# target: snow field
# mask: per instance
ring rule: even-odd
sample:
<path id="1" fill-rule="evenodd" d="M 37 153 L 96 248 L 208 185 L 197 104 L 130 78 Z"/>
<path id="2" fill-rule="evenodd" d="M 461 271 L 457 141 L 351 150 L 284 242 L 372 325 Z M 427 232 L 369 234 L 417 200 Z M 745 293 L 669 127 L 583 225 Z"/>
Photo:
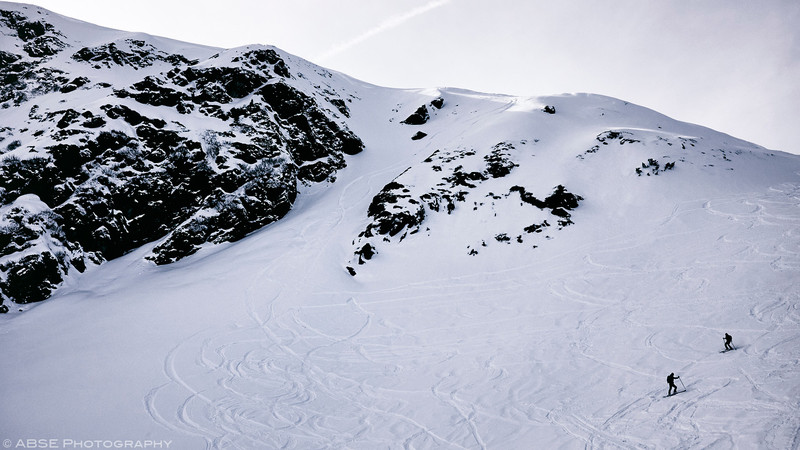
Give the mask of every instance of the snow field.
<path id="1" fill-rule="evenodd" d="M 258 292 L 280 292 L 250 300 L 250 322 L 230 330 L 204 332 L 181 343 L 166 360 L 170 382 L 147 397 L 152 410 L 182 432 L 202 434 L 211 446 L 247 448 L 266 441 L 271 446 L 370 448 L 378 446 L 424 448 L 528 448 L 533 442 L 554 447 L 626 447 L 635 448 L 792 446 L 797 439 L 796 394 L 798 299 L 786 274 L 763 260 L 797 258 L 781 251 L 770 238 L 752 241 L 746 228 L 765 220 L 762 213 L 739 214 L 725 229 L 711 228 L 692 242 L 722 249 L 690 252 L 676 251 L 675 240 L 644 232 L 618 235 L 594 249 L 547 255 L 570 264 L 539 264 L 495 271 L 485 266 L 466 274 L 424 277 L 430 266 L 397 272 L 396 278 L 353 288 L 344 278 L 300 285 L 279 282 L 278 272 L 292 270 L 293 264 L 282 264 L 274 276 L 260 278 Z M 736 210 L 755 199 L 726 199 L 717 207 L 690 207 L 676 215 L 689 222 Z M 664 399 L 666 374 L 672 371 L 681 376 L 689 391 L 674 398 Z M 791 220 L 775 211 L 783 194 L 772 194 L 757 201 L 771 206 L 770 220 Z M 721 335 L 730 331 L 739 350 L 721 356 Z M 685 239 L 684 224 L 670 220 L 663 229 Z M 664 251 L 673 255 L 665 263 L 653 264 L 648 259 Z M 721 244 L 711 236 L 726 235 Z M 185 401 L 164 401 L 174 395 Z"/>

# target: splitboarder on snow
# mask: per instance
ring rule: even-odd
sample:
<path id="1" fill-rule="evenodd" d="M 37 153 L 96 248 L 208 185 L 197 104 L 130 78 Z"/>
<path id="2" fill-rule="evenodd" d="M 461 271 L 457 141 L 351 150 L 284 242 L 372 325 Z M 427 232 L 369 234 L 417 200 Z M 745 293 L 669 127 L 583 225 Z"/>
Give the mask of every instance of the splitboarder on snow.
<path id="1" fill-rule="evenodd" d="M 667 376 L 667 380 L 669 387 L 668 392 L 668 396 L 676 394 L 678 390 L 676 385 L 674 384 L 674 380 L 680 378 L 679 376 L 675 376 L 674 373 L 669 373 L 671 375 Z M 674 388 L 674 392 L 672 392 L 673 390 Z"/>
<path id="2" fill-rule="evenodd" d="M 724 337 L 725 345 L 725 349 L 726 351 L 730 350 L 734 350 L 734 349 L 731 344 L 732 340 L 732 336 L 727 333 L 725 333 Z"/>

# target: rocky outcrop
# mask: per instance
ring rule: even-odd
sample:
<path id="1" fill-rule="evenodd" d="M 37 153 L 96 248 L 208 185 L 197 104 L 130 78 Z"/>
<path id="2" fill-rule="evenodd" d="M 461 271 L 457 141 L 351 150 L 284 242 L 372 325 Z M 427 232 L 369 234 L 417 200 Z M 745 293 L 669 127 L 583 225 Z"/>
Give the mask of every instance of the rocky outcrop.
<path id="1" fill-rule="evenodd" d="M 291 67 L 274 48 L 255 46 L 221 52 L 200 60 L 161 50 L 153 41 L 126 38 L 99 45 L 83 46 L 67 39 L 42 15 L 35 16 L 28 7 L 13 11 L 0 11 L 0 26 L 5 49 L 22 48 L 25 52 L 0 51 L 0 104 L 8 111 L 24 111 L 22 122 L 1 124 L 0 140 L 0 298 L 23 303 L 45 300 L 69 272 L 118 257 L 144 244 L 159 241 L 147 258 L 158 264 L 167 264 L 192 254 L 205 245 L 240 239 L 249 233 L 284 216 L 293 206 L 300 184 L 333 181 L 336 172 L 346 165 L 345 157 L 360 152 L 364 145 L 341 118 L 348 116 L 347 101 L 294 75 Z M 62 95 L 59 102 L 38 100 L 46 94 Z M 56 66 L 53 55 L 70 55 Z"/>
<path id="2" fill-rule="evenodd" d="M 63 35 L 59 32 L 50 24 L 42 20 L 34 20 L 26 15 L 16 11 L 4 10 L 0 10 L 0 23 L 9 29 L 19 40 L 23 42 L 22 49 L 31 57 L 37 58 L 55 55 L 57 53 L 67 45 L 62 41 Z"/>
<path id="3" fill-rule="evenodd" d="M 430 114 L 428 110 L 428 105 L 420 105 L 415 112 L 410 115 L 405 119 L 400 122 L 408 125 L 422 125 L 428 122 L 430 118 Z M 441 109 L 444 105 L 444 100 L 442 97 L 438 97 L 429 103 L 430 106 L 436 109 Z"/>
<path id="4" fill-rule="evenodd" d="M 496 182 L 510 174 L 519 165 L 514 160 L 515 145 L 509 142 L 501 142 L 488 149 L 480 150 L 460 148 L 453 150 L 438 149 L 418 166 L 410 167 L 394 180 L 386 185 L 372 200 L 367 211 L 369 223 L 353 242 L 355 249 L 352 264 L 346 268 L 351 275 L 357 275 L 354 265 L 362 265 L 371 260 L 392 242 L 398 243 L 421 232 L 426 219 L 432 214 L 442 213 L 451 214 L 471 197 L 476 197 L 477 187 L 487 184 L 498 187 L 503 184 Z M 484 208 L 493 208 L 496 203 L 517 195 L 523 203 L 547 212 L 560 229 L 573 223 L 570 212 L 579 206 L 582 197 L 568 192 L 564 186 L 559 185 L 543 200 L 538 199 L 524 187 L 515 185 L 505 194 L 487 193 L 488 201 L 473 201 L 472 212 Z M 515 231 L 517 236 L 513 241 L 507 232 L 493 236 L 495 240 L 502 243 L 523 242 L 522 233 L 539 233 L 552 225 L 546 220 Z M 478 250 L 468 244 L 468 255 L 478 255 Z M 481 168 L 477 170 L 471 170 L 466 167 Z"/>

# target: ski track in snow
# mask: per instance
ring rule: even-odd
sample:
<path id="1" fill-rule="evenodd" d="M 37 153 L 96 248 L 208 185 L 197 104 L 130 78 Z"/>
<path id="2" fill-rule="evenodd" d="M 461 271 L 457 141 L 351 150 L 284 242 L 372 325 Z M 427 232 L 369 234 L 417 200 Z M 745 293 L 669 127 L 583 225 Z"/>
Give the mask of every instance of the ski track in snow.
<path id="1" fill-rule="evenodd" d="M 153 389 L 144 400 L 152 420 L 174 431 L 204 437 L 208 448 L 524 448 L 534 444 L 550 448 L 658 448 L 666 443 L 672 447 L 751 447 L 796 448 L 800 442 L 800 404 L 797 394 L 797 330 L 800 323 L 800 296 L 789 284 L 744 286 L 738 294 L 755 302 L 737 329 L 717 328 L 729 325 L 698 305 L 698 298 L 725 310 L 704 272 L 747 270 L 768 260 L 774 272 L 797 270 L 800 242 L 797 188 L 783 185 L 766 194 L 701 200 L 677 206 L 656 230 L 632 235 L 615 235 L 572 253 L 581 266 L 533 264 L 542 276 L 523 276 L 531 267 L 451 278 L 433 278 L 378 290 L 329 291 L 282 283 L 282 271 L 323 256 L 326 232 L 339 224 L 351 200 L 340 199 L 338 213 L 294 231 L 288 251 L 272 259 L 246 289 L 249 321 L 187 337 L 166 356 L 163 371 L 169 382 Z M 683 231 L 679 221 L 702 221 L 704 215 L 723 216 L 732 224 L 724 230 L 700 230 L 707 235 L 720 235 L 715 245 L 724 245 L 723 258 L 688 261 L 671 260 L 658 267 L 634 267 L 621 255 L 644 251 L 698 231 L 692 226 Z M 668 303 L 675 307 L 647 313 L 650 284 L 656 285 L 677 284 Z M 782 243 L 757 241 L 758 234 L 738 232 L 747 228 L 772 225 L 786 228 Z M 688 390 L 674 398 L 662 398 L 667 388 L 663 379 L 670 370 L 680 375 Z M 534 304 L 502 301 L 506 298 L 525 298 L 542 291 L 542 279 L 548 283 L 541 310 Z M 723 331 L 731 331 L 739 350 L 723 355 L 718 352 Z M 622 316 L 619 334 L 597 335 L 595 327 Z M 594 284 L 626 286 L 615 299 L 598 296 Z M 726 417 L 747 417 L 748 431 L 731 429 Z M 571 342 L 569 354 L 553 354 L 553 342 Z M 758 385 L 752 374 L 765 371 L 770 383 Z M 562 371 L 586 375 L 559 380 Z M 328 297 L 313 304 L 301 300 L 308 297 Z M 352 192 L 349 185 L 341 195 L 372 195 Z M 629 347 L 626 352 L 612 353 L 621 346 Z"/>

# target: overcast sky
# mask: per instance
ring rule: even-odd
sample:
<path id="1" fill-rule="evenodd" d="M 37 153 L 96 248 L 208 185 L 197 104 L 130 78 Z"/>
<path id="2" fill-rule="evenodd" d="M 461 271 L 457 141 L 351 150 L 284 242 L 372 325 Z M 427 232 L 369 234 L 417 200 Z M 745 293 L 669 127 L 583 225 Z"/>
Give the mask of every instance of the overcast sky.
<path id="1" fill-rule="evenodd" d="M 486 92 L 525 95 L 544 95 L 571 92 L 588 92 L 612 96 L 645 106 L 681 120 L 697 123 L 770 148 L 800 154 L 800 0 L 296 0 L 195 0 L 191 2 L 164 0 L 33 0 L 29 2 L 78 19 L 113 28 L 136 31 L 225 48 L 257 43 L 272 45 L 326 67 L 378 85 L 396 87 L 457 87 Z"/>

